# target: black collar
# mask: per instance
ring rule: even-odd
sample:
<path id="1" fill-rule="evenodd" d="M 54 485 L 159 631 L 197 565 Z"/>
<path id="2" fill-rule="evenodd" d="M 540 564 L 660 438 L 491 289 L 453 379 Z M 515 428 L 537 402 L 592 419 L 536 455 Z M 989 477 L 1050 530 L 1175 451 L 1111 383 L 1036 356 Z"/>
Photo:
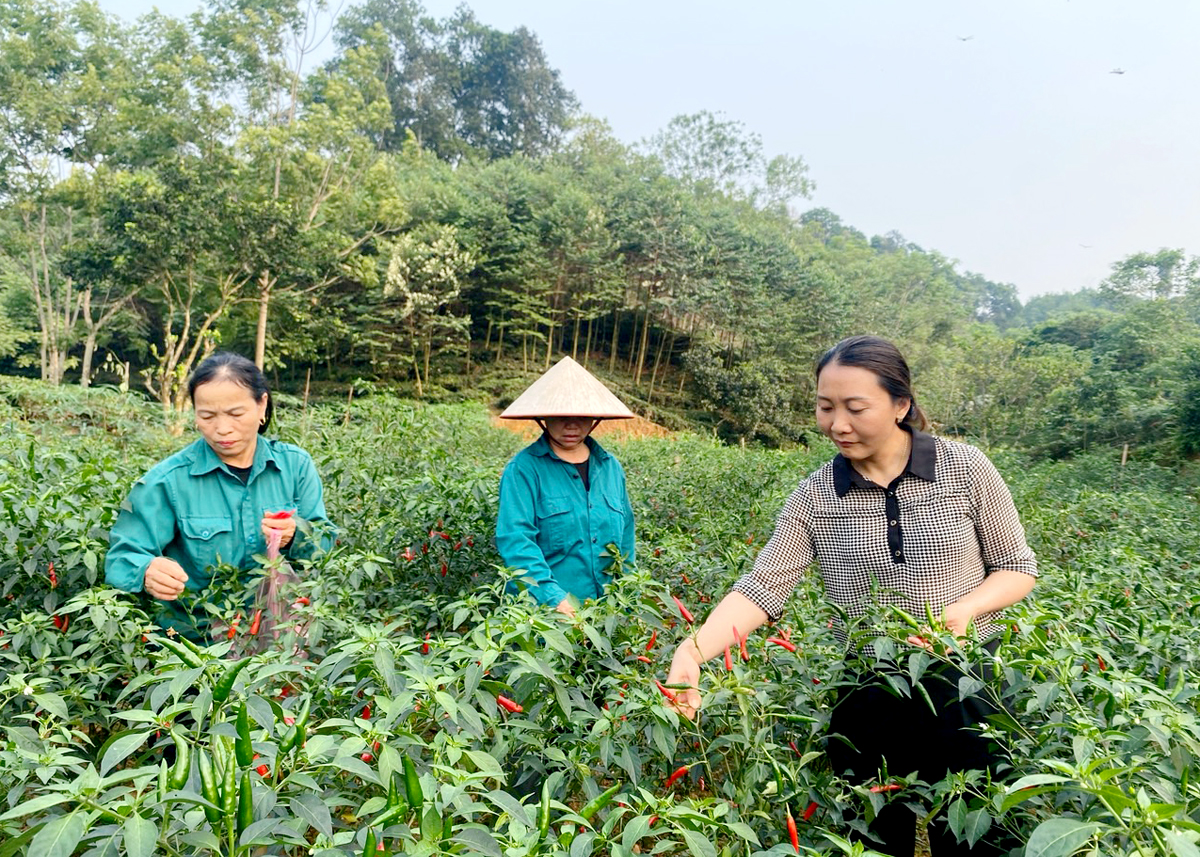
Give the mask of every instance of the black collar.
<path id="1" fill-rule="evenodd" d="M 911 429 L 912 443 L 908 464 L 901 475 L 910 474 L 928 482 L 934 482 L 936 478 L 936 445 L 934 437 L 926 432 Z M 833 475 L 835 491 L 839 497 L 844 497 L 853 484 L 864 488 L 879 487 L 858 473 L 844 456 L 839 453 L 833 461 Z"/>

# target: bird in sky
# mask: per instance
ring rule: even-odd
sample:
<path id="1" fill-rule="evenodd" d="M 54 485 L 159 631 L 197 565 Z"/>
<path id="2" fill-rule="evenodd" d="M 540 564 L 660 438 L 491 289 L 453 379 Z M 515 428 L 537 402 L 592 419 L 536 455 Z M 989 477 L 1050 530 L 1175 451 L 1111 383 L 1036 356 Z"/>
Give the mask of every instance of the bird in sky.
<path id="1" fill-rule="evenodd" d="M 957 39 L 964 42 L 972 40 L 974 37 L 972 34 L 967 36 L 956 36 Z"/>
<path id="2" fill-rule="evenodd" d="M 1086 249 L 1091 249 L 1094 245 L 1080 243 L 1079 246 Z"/>
<path id="3" fill-rule="evenodd" d="M 1122 75 L 1126 73 L 1124 69 L 1120 68 L 1114 68 L 1108 73 L 1113 74 Z"/>

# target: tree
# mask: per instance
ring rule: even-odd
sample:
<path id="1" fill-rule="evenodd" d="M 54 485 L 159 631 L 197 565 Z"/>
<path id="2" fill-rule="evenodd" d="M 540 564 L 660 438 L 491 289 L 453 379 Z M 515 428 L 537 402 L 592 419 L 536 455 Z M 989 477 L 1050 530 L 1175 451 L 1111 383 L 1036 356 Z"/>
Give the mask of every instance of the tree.
<path id="1" fill-rule="evenodd" d="M 533 158 L 548 153 L 559 143 L 576 102 L 573 94 L 562 85 L 558 71 L 550 67 L 536 37 L 523 26 L 507 34 L 479 22 L 468 8 L 462 7 L 452 17 L 439 22 L 425 15 L 420 4 L 411 0 L 371 0 L 347 11 L 338 22 L 337 41 L 345 52 L 384 37 L 387 49 L 380 62 L 378 78 L 385 81 L 392 111 L 392 129 L 384 135 L 383 146 L 394 151 L 402 146 L 408 134 L 446 160 L 457 161 L 473 150 L 493 159 L 522 154 Z"/>
<path id="2" fill-rule="evenodd" d="M 1155 253 L 1142 252 L 1131 255 L 1112 265 L 1112 274 L 1100 285 L 1101 293 L 1111 299 L 1128 301 L 1135 298 L 1163 300 L 1182 297 L 1200 288 L 1200 257 L 1187 258 L 1183 250 L 1162 248 Z"/>
<path id="3" fill-rule="evenodd" d="M 722 118 L 708 110 L 674 117 L 665 128 L 644 144 L 647 151 L 660 159 L 667 174 L 706 190 L 746 198 L 763 207 L 785 210 L 792 200 L 810 196 L 813 186 L 807 175 L 807 167 L 801 158 L 784 155 L 766 158 L 760 135 L 745 130 L 743 123 Z"/>

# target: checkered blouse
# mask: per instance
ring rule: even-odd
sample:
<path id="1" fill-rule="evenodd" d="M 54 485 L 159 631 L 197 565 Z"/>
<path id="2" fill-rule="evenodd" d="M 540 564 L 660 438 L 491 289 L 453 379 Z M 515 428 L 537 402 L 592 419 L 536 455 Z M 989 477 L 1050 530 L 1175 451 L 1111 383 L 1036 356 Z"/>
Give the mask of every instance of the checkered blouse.
<path id="1" fill-rule="evenodd" d="M 883 605 L 895 605 L 918 618 L 925 617 L 927 603 L 938 616 L 943 607 L 976 588 L 992 570 L 1012 570 L 1036 576 L 1037 567 L 1009 491 L 998 471 L 981 451 L 969 445 L 915 431 L 908 468 L 887 487 L 876 485 L 853 469 L 841 454 L 802 481 L 785 505 L 772 536 L 758 556 L 753 569 L 733 586 L 763 609 L 772 620 L 778 619 L 801 576 L 815 560 L 819 565 L 828 598 L 854 618 L 866 613 L 873 597 Z M 975 618 L 976 631 L 984 640 L 1002 628 L 995 614 L 983 614 Z"/>

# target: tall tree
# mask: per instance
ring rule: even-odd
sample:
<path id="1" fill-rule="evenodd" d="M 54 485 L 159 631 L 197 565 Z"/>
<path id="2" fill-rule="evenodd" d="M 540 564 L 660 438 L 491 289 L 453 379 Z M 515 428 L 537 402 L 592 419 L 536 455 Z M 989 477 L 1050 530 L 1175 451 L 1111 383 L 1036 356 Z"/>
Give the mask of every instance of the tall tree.
<path id="1" fill-rule="evenodd" d="M 385 37 L 388 50 L 381 60 L 379 78 L 385 79 L 392 110 L 393 127 L 385 136 L 385 145 L 392 150 L 400 148 L 409 133 L 444 159 L 456 161 L 474 150 L 494 159 L 518 154 L 534 157 L 550 152 L 559 142 L 576 103 L 573 94 L 562 85 L 558 71 L 550 67 L 537 37 L 523 26 L 508 34 L 483 24 L 464 6 L 448 19 L 437 21 L 427 16 L 415 0 L 369 0 L 345 13 L 338 23 L 338 42 L 345 51 Z"/>

